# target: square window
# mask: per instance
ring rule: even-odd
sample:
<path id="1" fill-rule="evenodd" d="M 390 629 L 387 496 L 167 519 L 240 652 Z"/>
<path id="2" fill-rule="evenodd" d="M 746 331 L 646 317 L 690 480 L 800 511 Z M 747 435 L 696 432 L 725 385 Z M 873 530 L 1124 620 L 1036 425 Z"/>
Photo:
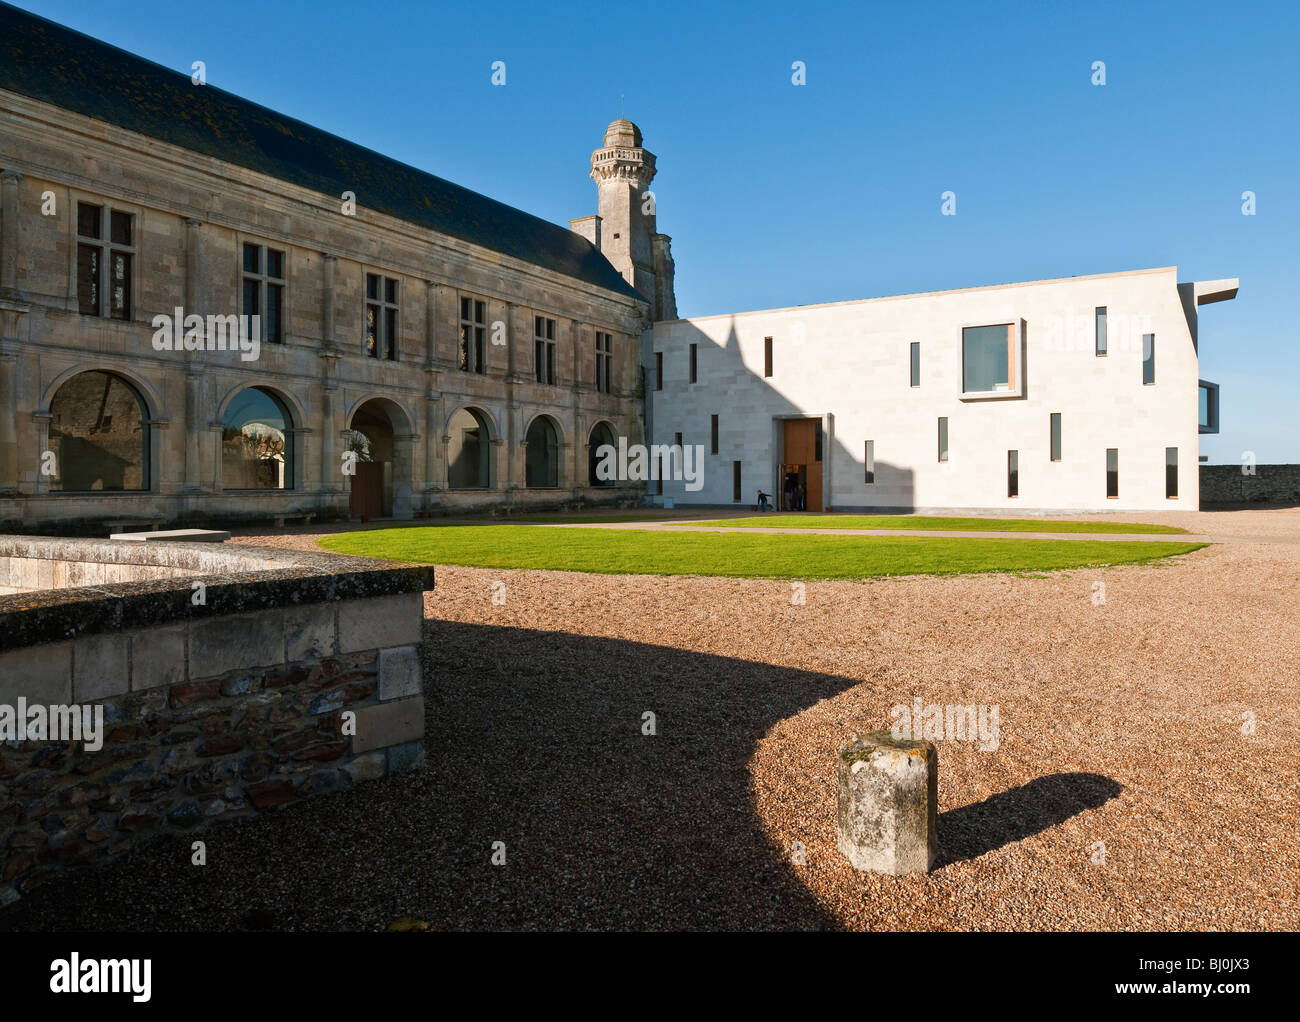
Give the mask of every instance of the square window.
<path id="1" fill-rule="evenodd" d="M 963 328 L 963 393 L 980 394 L 1011 392 L 1015 386 L 1015 347 L 1016 333 L 1014 324 L 993 325 Z"/>

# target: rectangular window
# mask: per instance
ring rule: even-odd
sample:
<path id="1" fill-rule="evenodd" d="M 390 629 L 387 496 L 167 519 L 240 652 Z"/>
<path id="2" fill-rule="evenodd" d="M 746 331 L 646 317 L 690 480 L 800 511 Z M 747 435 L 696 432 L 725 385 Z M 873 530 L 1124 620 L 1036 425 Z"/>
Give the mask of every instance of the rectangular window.
<path id="1" fill-rule="evenodd" d="M 398 305 L 398 280 L 375 274 L 366 274 L 365 355 L 376 359 L 397 360 Z"/>
<path id="2" fill-rule="evenodd" d="M 1151 385 L 1155 383 L 1155 365 L 1154 334 L 1144 334 L 1143 339 L 1143 352 L 1142 379 L 1144 385 Z"/>
<path id="3" fill-rule="evenodd" d="M 1007 475 L 1008 497 L 1013 498 L 1018 497 L 1018 451 L 1014 450 L 1009 450 L 1007 460 Z"/>
<path id="4" fill-rule="evenodd" d="M 915 388 L 920 386 L 920 342 L 912 342 L 910 345 L 910 386 Z"/>
<path id="5" fill-rule="evenodd" d="M 769 336 L 764 338 L 764 377 L 769 378 L 773 376 L 773 338 Z"/>
<path id="6" fill-rule="evenodd" d="M 131 319 L 131 301 L 134 248 L 133 241 L 133 214 L 87 203 L 78 203 L 77 222 L 78 239 L 77 254 L 77 285 L 78 307 L 81 314 L 127 320 Z"/>
<path id="7" fill-rule="evenodd" d="M 655 352 L 655 390 L 662 391 L 663 387 L 663 352 Z"/>
<path id="8" fill-rule="evenodd" d="M 716 413 L 711 416 L 711 453 L 716 456 L 719 452 L 719 417 Z"/>
<path id="9" fill-rule="evenodd" d="M 737 460 L 733 462 L 733 502 L 740 502 L 742 498 L 742 480 L 741 461 Z"/>
<path id="10" fill-rule="evenodd" d="M 1061 418 L 1061 413 L 1050 413 L 1050 461 L 1057 462 L 1062 461 Z"/>
<path id="11" fill-rule="evenodd" d="M 555 369 L 556 353 L 555 335 L 556 331 L 556 320 L 535 315 L 535 376 L 536 382 L 550 385 L 554 385 L 556 381 Z"/>
<path id="12" fill-rule="evenodd" d="M 938 418 L 938 462 L 945 462 L 949 461 L 948 420 L 947 416 Z"/>
<path id="13" fill-rule="evenodd" d="M 1106 454 L 1106 498 L 1118 498 L 1118 449 L 1107 449 Z"/>
<path id="14" fill-rule="evenodd" d="M 485 355 L 486 302 L 462 296 L 460 305 L 459 370 L 479 374 L 486 374 Z"/>
<path id="15" fill-rule="evenodd" d="M 1095 352 L 1097 356 L 1105 356 L 1107 352 L 1107 307 L 1095 307 Z"/>
<path id="16" fill-rule="evenodd" d="M 1178 496 L 1178 449 L 1174 447 L 1166 448 L 1166 498 L 1175 500 Z"/>
<path id="17" fill-rule="evenodd" d="M 689 351 L 689 381 L 692 385 L 697 382 L 697 344 L 691 343 Z"/>
<path id="18" fill-rule="evenodd" d="M 1015 390 L 1015 327 L 1014 323 L 963 328 L 963 393 L 988 393 Z"/>
<path id="19" fill-rule="evenodd" d="M 245 317 L 260 316 L 261 340 L 268 343 L 283 343 L 284 252 L 246 242 L 243 246 L 243 296 Z"/>
<path id="20" fill-rule="evenodd" d="M 874 461 L 874 440 L 865 440 L 864 457 L 864 463 L 865 469 L 864 480 L 866 484 L 874 484 L 875 480 Z"/>
<path id="21" fill-rule="evenodd" d="M 598 392 L 610 393 L 612 389 L 611 383 L 612 377 L 612 338 L 610 334 L 601 332 L 596 332 L 596 343 L 595 383 Z"/>

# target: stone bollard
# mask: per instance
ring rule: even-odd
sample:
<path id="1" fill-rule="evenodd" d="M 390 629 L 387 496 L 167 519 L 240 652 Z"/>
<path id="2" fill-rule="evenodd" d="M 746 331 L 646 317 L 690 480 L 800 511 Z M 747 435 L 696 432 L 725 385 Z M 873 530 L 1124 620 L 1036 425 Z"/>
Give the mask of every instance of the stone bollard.
<path id="1" fill-rule="evenodd" d="M 837 761 L 838 787 L 837 846 L 855 868 L 897 875 L 929 872 L 938 853 L 937 818 L 937 750 L 931 742 L 897 739 L 888 731 L 878 731 L 857 738 L 840 748 Z"/>

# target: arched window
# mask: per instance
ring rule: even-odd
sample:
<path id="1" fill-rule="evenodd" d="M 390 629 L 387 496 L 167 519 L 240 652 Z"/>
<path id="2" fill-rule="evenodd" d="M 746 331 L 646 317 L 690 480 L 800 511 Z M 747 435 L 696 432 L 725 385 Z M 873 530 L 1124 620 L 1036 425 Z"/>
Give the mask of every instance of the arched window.
<path id="1" fill-rule="evenodd" d="M 52 492 L 106 492 L 147 491 L 150 486 L 150 430 L 146 405 L 134 387 L 115 374 L 99 371 L 88 371 L 74 376 L 63 384 L 54 395 L 50 407 L 49 444 L 55 457 L 50 486 Z"/>
<path id="2" fill-rule="evenodd" d="M 589 485 L 593 487 L 611 487 L 616 484 L 615 473 L 607 471 L 609 478 L 601 478 L 598 469 L 604 455 L 605 464 L 610 464 L 608 452 L 602 452 L 601 448 L 607 447 L 617 451 L 617 439 L 609 423 L 600 422 L 592 429 L 589 439 Z"/>
<path id="3" fill-rule="evenodd" d="M 239 490 L 293 489 L 293 445 L 292 420 L 286 404 L 268 390 L 254 387 L 243 390 L 232 399 L 224 415 L 222 441 L 222 484 L 224 489 Z"/>
<path id="4" fill-rule="evenodd" d="M 455 412 L 450 421 L 448 431 L 450 438 L 448 448 L 448 486 L 453 489 L 486 489 L 491 487 L 491 434 L 485 419 L 476 409 L 462 408 Z"/>
<path id="5" fill-rule="evenodd" d="M 526 488 L 553 488 L 559 486 L 559 448 L 557 431 L 551 420 L 545 416 L 537 416 L 529 427 L 526 437 Z"/>

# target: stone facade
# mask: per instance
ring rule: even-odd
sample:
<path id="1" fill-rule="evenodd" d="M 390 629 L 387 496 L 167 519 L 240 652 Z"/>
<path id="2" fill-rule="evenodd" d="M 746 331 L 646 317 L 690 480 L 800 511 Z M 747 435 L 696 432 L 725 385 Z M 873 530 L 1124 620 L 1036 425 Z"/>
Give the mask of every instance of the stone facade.
<path id="1" fill-rule="evenodd" d="M 1196 510 L 1198 501 L 1198 343 L 1200 307 L 1235 296 L 1236 280 L 1178 283 L 1176 267 L 1153 269 L 688 319 L 654 324 L 650 374 L 661 361 L 662 378 L 650 393 L 653 444 L 667 448 L 677 440 L 703 448 L 703 480 L 696 490 L 679 478 L 664 481 L 661 495 L 677 505 L 754 506 L 758 489 L 781 498 L 783 464 L 817 461 L 822 510 L 1025 512 Z M 987 392 L 968 390 L 963 370 L 965 330 L 1000 330 L 1002 383 Z M 816 431 L 818 455 L 786 456 L 784 445 L 798 420 Z M 1118 493 L 1108 494 L 1108 459 L 1108 451 L 1118 451 Z M 1105 353 L 1097 351 L 1097 309 L 1106 309 Z M 1154 370 L 1149 383 L 1145 370 L 1146 337 L 1154 337 Z M 1172 487 L 1168 451 L 1176 451 Z M 717 451 L 713 450 L 713 416 L 717 416 Z M 1016 466 L 1015 493 L 1011 485 L 1012 451 Z"/>
<path id="2" fill-rule="evenodd" d="M 370 439 L 382 464 L 383 515 L 404 518 L 474 509 L 639 501 L 641 485 L 590 486 L 588 444 L 598 424 L 633 443 L 643 441 L 642 335 L 655 309 L 675 315 L 667 237 L 654 233 L 654 215 L 641 213 L 640 175 L 616 196 L 600 181 L 601 235 L 597 218 L 587 218 L 586 232 L 646 298 L 601 287 L 367 208 L 362 194 L 351 216 L 338 196 L 328 195 L 0 89 L 0 524 L 13 531 L 100 530 L 105 519 L 154 519 L 177 524 L 211 524 L 307 512 L 326 520 L 350 515 L 356 478 L 343 467 L 356 428 Z M 67 450 L 96 424 L 59 422 L 58 393 L 90 370 L 124 380 L 139 399 L 146 482 L 141 490 L 130 465 L 117 482 L 61 483 L 47 462 L 60 439 Z M 282 343 L 262 343 L 255 362 L 233 351 L 157 351 L 155 315 L 244 315 L 242 255 L 247 244 L 282 253 Z M 84 314 L 79 296 L 79 203 L 129 216 L 131 269 L 126 318 Z M 279 470 L 288 485 L 254 490 L 229 468 L 227 420 L 248 387 L 270 392 L 288 420 Z M 367 274 L 396 283 L 394 358 L 367 357 Z M 448 463 L 464 409 L 472 410 L 487 459 L 481 485 L 452 488 Z M 484 373 L 460 369 L 462 300 L 482 303 Z M 551 427 L 557 469 L 529 487 L 527 440 L 539 417 Z M 536 318 L 550 321 L 553 366 L 539 383 L 535 362 Z M 612 339 L 610 387 L 596 385 L 597 332 Z"/>

